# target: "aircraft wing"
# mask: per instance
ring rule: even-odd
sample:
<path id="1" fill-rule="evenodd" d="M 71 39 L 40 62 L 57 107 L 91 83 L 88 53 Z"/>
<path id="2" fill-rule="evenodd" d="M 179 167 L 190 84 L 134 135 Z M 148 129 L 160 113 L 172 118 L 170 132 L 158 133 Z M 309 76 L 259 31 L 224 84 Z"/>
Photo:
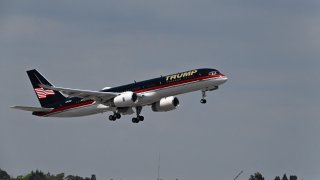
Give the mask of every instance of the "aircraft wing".
<path id="1" fill-rule="evenodd" d="M 21 106 L 13 106 L 9 107 L 12 108 L 26 111 L 39 112 L 48 112 L 54 109 L 55 108 L 45 108 L 37 107 Z"/>
<path id="2" fill-rule="evenodd" d="M 58 91 L 70 97 L 77 97 L 87 99 L 93 99 L 102 103 L 104 103 L 109 100 L 119 95 L 121 93 L 109 92 L 94 91 L 88 90 L 72 89 L 68 88 L 58 87 L 49 86 L 41 84 L 40 87 L 47 89 Z"/>

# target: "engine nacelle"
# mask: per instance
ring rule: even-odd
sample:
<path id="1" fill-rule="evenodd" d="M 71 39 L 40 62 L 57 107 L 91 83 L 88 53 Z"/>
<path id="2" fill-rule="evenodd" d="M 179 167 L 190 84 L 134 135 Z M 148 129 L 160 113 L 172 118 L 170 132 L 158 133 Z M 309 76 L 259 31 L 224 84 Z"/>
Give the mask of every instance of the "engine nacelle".
<path id="1" fill-rule="evenodd" d="M 114 105 L 117 107 L 127 107 L 134 106 L 138 99 L 138 97 L 136 93 L 129 91 L 128 92 L 124 92 L 121 94 L 115 97 L 113 101 L 114 101 Z"/>
<path id="2" fill-rule="evenodd" d="M 153 103 L 151 107 L 154 112 L 163 112 L 170 111 L 176 109 L 179 105 L 179 101 L 177 97 L 171 96 L 169 97 L 168 97 L 160 99 L 160 101 Z"/>

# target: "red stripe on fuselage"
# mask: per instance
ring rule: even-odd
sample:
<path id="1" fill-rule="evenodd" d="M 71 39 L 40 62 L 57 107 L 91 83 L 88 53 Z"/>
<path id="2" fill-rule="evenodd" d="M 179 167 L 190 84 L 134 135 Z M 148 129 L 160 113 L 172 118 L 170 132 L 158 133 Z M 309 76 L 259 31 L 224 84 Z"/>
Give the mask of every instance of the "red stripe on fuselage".
<path id="1" fill-rule="evenodd" d="M 40 116 L 44 116 L 54 113 L 56 113 L 71 109 L 76 108 L 83 106 L 90 105 L 88 104 L 92 104 L 96 101 L 92 100 L 87 100 L 89 101 L 84 101 L 76 104 L 68 105 L 53 109 L 52 111 L 48 112 L 43 112 L 35 113 L 34 115 Z"/>

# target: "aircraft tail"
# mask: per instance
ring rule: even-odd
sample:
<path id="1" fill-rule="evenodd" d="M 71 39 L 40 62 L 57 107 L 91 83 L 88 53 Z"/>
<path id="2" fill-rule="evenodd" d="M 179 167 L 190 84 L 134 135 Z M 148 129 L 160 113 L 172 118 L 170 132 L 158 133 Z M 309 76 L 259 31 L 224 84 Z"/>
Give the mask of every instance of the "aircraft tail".
<path id="1" fill-rule="evenodd" d="M 50 108 L 57 107 L 57 106 L 65 101 L 66 97 L 64 96 L 58 91 L 43 89 L 45 88 L 40 87 L 41 84 L 49 86 L 54 86 L 46 79 L 35 69 L 28 71 L 27 72 L 28 75 L 35 92 L 40 103 L 42 107 L 46 108 Z"/>

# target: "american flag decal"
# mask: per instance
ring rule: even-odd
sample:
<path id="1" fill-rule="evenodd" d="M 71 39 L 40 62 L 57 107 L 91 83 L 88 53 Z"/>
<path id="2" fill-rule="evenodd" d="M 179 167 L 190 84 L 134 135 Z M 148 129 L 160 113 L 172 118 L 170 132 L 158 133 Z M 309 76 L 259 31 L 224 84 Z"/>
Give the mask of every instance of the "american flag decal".
<path id="1" fill-rule="evenodd" d="M 46 90 L 43 88 L 36 88 L 34 89 L 39 99 L 43 99 L 47 97 L 47 96 L 54 95 L 55 95 L 54 91 L 52 90 Z"/>

